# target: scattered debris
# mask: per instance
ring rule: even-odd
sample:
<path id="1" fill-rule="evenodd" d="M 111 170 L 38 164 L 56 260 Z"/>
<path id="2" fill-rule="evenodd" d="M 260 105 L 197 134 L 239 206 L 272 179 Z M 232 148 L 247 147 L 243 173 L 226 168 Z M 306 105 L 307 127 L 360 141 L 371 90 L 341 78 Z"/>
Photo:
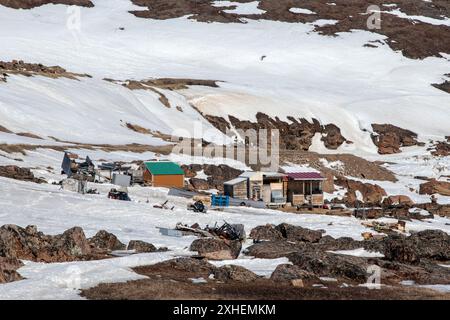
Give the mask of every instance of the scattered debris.
<path id="1" fill-rule="evenodd" d="M 397 221 L 399 222 L 394 223 L 390 223 L 375 221 L 371 221 L 369 222 L 365 221 L 361 223 L 363 226 L 374 229 L 376 232 L 389 234 L 393 232 L 400 233 L 398 232 L 404 233 L 406 230 L 406 222 L 402 220 Z"/>
<path id="2" fill-rule="evenodd" d="M 161 204 L 157 204 L 153 205 L 153 208 L 163 209 L 168 210 L 172 210 L 176 207 L 175 206 L 169 207 L 167 204 L 169 200 L 167 200 Z"/>

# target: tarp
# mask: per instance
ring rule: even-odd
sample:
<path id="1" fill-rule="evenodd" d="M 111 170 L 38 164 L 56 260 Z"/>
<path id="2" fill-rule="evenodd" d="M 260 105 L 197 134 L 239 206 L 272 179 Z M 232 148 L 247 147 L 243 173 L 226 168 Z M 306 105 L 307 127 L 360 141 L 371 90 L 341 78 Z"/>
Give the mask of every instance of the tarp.
<path id="1" fill-rule="evenodd" d="M 70 178 L 72 175 L 71 164 L 71 160 L 68 155 L 67 152 L 65 152 L 63 160 L 61 167 L 63 172 Z"/>

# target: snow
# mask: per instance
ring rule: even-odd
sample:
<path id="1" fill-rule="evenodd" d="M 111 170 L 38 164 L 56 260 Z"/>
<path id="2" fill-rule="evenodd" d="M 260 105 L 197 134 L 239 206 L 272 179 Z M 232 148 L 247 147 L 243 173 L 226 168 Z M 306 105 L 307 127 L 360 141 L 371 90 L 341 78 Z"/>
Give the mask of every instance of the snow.
<path id="1" fill-rule="evenodd" d="M 293 13 L 300 14 L 316 14 L 316 13 L 308 9 L 298 8 L 297 8 L 293 7 L 295 8 L 290 8 L 289 11 Z"/>
<path id="2" fill-rule="evenodd" d="M 363 248 L 360 248 L 352 250 L 348 250 L 328 251 L 335 254 L 349 255 L 352 256 L 372 258 L 376 258 L 374 257 L 380 258 L 384 257 L 384 255 L 378 252 L 367 251 L 367 250 Z"/>
<path id="3" fill-rule="evenodd" d="M 70 299 L 82 299 L 79 295 L 80 289 L 87 289 L 100 283 L 117 282 L 123 282 L 147 278 L 134 272 L 130 268 L 142 265 L 154 264 L 172 258 L 175 252 L 160 253 L 139 254 L 126 257 L 92 261 L 61 263 L 42 263 L 26 262 L 25 266 L 20 268 L 18 272 L 27 279 L 10 283 L 0 285 L 0 299 L 21 299 L 25 300 L 46 299 L 55 299 L 59 300 Z"/>
<path id="4" fill-rule="evenodd" d="M 253 227 L 270 223 L 277 224 L 284 222 L 315 230 L 324 229 L 329 236 L 337 237 L 348 236 L 358 240 L 362 239 L 361 233 L 371 230 L 361 225 L 361 221 L 353 217 L 345 217 L 311 214 L 296 215 L 273 210 L 236 207 L 226 208 L 222 211 L 209 210 L 208 214 L 196 214 L 186 209 L 187 199 L 167 196 L 167 188 L 129 187 L 129 193 L 133 201 L 127 202 L 107 199 L 106 194 L 112 185 L 89 185 L 99 190 L 100 195 L 82 195 L 62 190 L 57 186 L 45 184 L 36 184 L 0 178 L 0 190 L 4 196 L 0 200 L 0 225 L 12 223 L 24 226 L 33 224 L 46 234 L 58 234 L 76 225 L 83 228 L 87 237 L 93 236 L 97 231 L 104 229 L 115 234 L 124 243 L 133 240 L 142 240 L 152 243 L 158 247 L 164 246 L 173 251 L 163 253 L 130 255 L 108 260 L 54 264 L 28 263 L 18 272 L 28 279 L 22 281 L 1 285 L 0 298 L 48 299 L 79 298 L 73 284 L 73 279 L 67 274 L 82 274 L 79 287 L 84 288 L 105 282 L 117 282 L 142 278 L 128 269 L 135 266 L 156 263 L 176 256 L 192 254 L 188 249 L 195 236 L 173 237 L 161 235 L 157 227 L 173 228 L 179 221 L 188 224 L 198 222 L 202 227 L 225 221 L 232 223 L 243 223 L 248 233 Z M 241 255 L 238 259 L 213 263 L 217 265 L 230 264 L 240 265 L 268 278 L 278 264 L 289 263 L 286 258 L 274 259 L 257 259 Z M 441 229 L 450 234 L 450 227 L 446 218 L 437 217 L 431 220 L 406 222 L 407 232 L 428 229 Z M 173 211 L 153 208 L 153 203 L 162 203 L 167 199 L 175 207 Z M 367 255 L 361 250 L 337 253 L 341 254 Z M 243 247 L 251 245 L 250 239 Z"/>
<path id="5" fill-rule="evenodd" d="M 72 13 L 64 5 L 46 5 L 30 10 L 16 10 L 0 6 L 0 36 L 3 42 L 1 60 L 19 59 L 51 65 L 60 65 L 70 71 L 89 74 L 94 77 L 77 80 L 13 76 L 0 86 L 0 124 L 14 131 L 22 131 L 76 141 L 91 142 L 163 144 L 159 139 L 133 132 L 123 126 L 119 120 L 131 122 L 147 128 L 169 134 L 178 129 L 192 131 L 192 122 L 198 120 L 207 128 L 213 130 L 189 104 L 195 105 L 201 112 L 226 118 L 230 114 L 244 120 L 255 120 L 255 113 L 262 110 L 270 116 L 286 120 L 288 116 L 318 119 L 322 124 L 335 123 L 342 131 L 342 135 L 355 143 L 342 146 L 338 152 L 363 152 L 377 154 L 368 132 L 361 131 L 360 124 L 389 123 L 413 130 L 421 136 L 443 137 L 448 134 L 450 96 L 429 84 L 442 82 L 443 70 L 448 69 L 449 61 L 433 57 L 422 60 L 411 60 L 385 46 L 375 49 L 363 47 L 369 41 L 384 40 L 384 36 L 366 31 L 357 31 L 341 34 L 337 37 L 325 37 L 313 32 L 314 24 L 290 23 L 252 19 L 243 24 L 201 23 L 183 17 L 169 20 L 138 19 L 127 12 L 139 8 L 126 0 L 94 1 L 95 8 L 80 8 L 80 29 L 66 28 Z M 146 79 L 151 77 L 173 77 L 223 80 L 219 84 L 220 88 L 194 87 L 178 92 L 164 92 L 173 104 L 181 104 L 183 112 L 163 106 L 152 91 L 131 91 L 116 84 L 105 82 L 104 78 L 123 79 Z M 258 1 L 237 4 L 239 11 L 251 7 L 255 8 Z M 324 144 L 318 140 L 313 149 Z"/>
<path id="6" fill-rule="evenodd" d="M 223 11 L 227 13 L 242 14 L 242 15 L 261 14 L 267 12 L 258 8 L 259 2 L 260 1 L 256 1 L 245 3 L 229 1 L 214 1 L 212 6 L 219 7 L 236 6 L 236 9 L 224 10 Z"/>
<path id="7" fill-rule="evenodd" d="M 287 122 L 287 116 L 319 120 L 320 124 L 335 123 L 353 144 L 344 144 L 336 150 L 325 149 L 320 134 L 315 134 L 310 150 L 322 153 L 352 153 L 373 161 L 386 161 L 385 167 L 395 172 L 398 182 L 358 180 L 381 185 L 389 195 L 406 195 L 416 202 L 429 202 L 429 195 L 418 195 L 419 185 L 425 181 L 414 177 L 425 176 L 440 179 L 450 174 L 450 157 L 434 158 L 428 155 L 429 140 L 439 140 L 448 134 L 450 96 L 429 84 L 443 82 L 443 70 L 448 69 L 450 57 L 411 60 L 385 46 L 374 49 L 363 47 L 368 41 L 385 40 L 384 36 L 366 31 L 356 31 L 329 38 L 312 32 L 316 25 L 334 24 L 334 20 L 317 20 L 313 23 L 295 24 L 261 20 L 249 20 L 244 24 L 198 23 L 185 17 L 167 20 L 138 19 L 127 11 L 143 9 L 126 0 L 93 0 L 95 7 L 87 8 L 47 5 L 29 10 L 15 10 L 0 5 L 0 37 L 2 41 L 1 61 L 17 59 L 48 65 L 59 65 L 72 72 L 87 73 L 92 76 L 77 79 L 11 76 L 0 87 L 0 124 L 12 131 L 34 133 L 44 140 L 0 132 L 0 144 L 23 144 L 41 146 L 24 154 L 0 152 L 0 165 L 13 164 L 31 168 L 36 176 L 57 182 L 61 180 L 59 170 L 63 153 L 44 146 L 65 146 L 69 143 L 55 141 L 52 137 L 65 141 L 89 144 L 125 144 L 168 145 L 166 141 L 154 136 L 135 132 L 125 127 L 128 122 L 156 132 L 201 138 L 220 143 L 228 143 L 232 140 L 206 121 L 201 113 L 227 118 L 231 115 L 243 120 L 255 121 L 258 110 Z M 309 214 L 293 214 L 272 210 L 232 207 L 202 215 L 186 210 L 187 199 L 168 197 L 166 188 L 129 187 L 131 202 L 108 200 L 105 195 L 113 185 L 88 185 L 99 190 L 100 195 L 82 195 L 62 190 L 57 185 L 25 183 L 0 177 L 0 224 L 36 225 L 44 233 L 57 234 L 76 225 L 82 227 L 89 238 L 102 228 L 113 233 L 123 242 L 141 240 L 170 248 L 169 252 L 125 256 L 106 260 L 48 264 L 28 262 L 18 272 L 28 279 L 0 285 L 0 299 L 78 299 L 79 290 L 105 282 L 117 282 L 142 279 L 129 268 L 159 262 L 176 256 L 192 254 L 188 249 L 195 236 L 175 238 L 161 235 L 156 227 L 172 228 L 179 222 L 204 226 L 223 222 L 244 223 L 247 233 L 255 226 L 285 222 L 316 230 L 321 229 L 333 237 L 351 237 L 360 241 L 362 232 L 370 231 L 357 218 Z M 389 123 L 415 131 L 428 146 L 404 148 L 402 154 L 380 156 L 371 139 L 371 123 Z M 171 109 L 160 103 L 158 94 L 148 90 L 131 90 L 103 79 L 145 79 L 168 77 L 219 80 L 219 88 L 195 86 L 179 91 L 157 89 L 169 99 Z M 149 152 L 106 151 L 73 146 L 69 149 L 83 158 L 88 155 L 95 161 L 123 161 L 146 160 L 162 156 Z M 243 266 L 267 278 L 279 264 L 288 263 L 287 259 L 257 259 L 241 255 L 237 260 L 213 262 L 217 265 L 234 264 Z M 250 170 L 244 163 L 228 159 L 172 154 L 163 157 L 182 164 L 227 164 L 239 170 Z M 450 234 L 449 218 L 436 217 L 431 220 L 406 222 L 407 232 L 438 228 Z M 236 14 L 262 14 L 257 2 L 214 1 L 220 7 L 235 5 L 236 9 L 224 10 Z M 409 16 L 395 9 L 391 14 L 432 24 L 448 25 L 448 17 L 441 20 Z M 344 163 L 319 159 L 325 167 L 342 171 Z M 334 253 L 363 256 L 380 254 L 358 249 Z M 152 205 L 167 200 L 175 207 L 173 211 L 155 209 Z M 70 28 L 68 24 L 78 9 L 81 19 L 79 29 Z M 312 170 L 307 166 L 286 164 L 285 171 Z M 344 196 L 346 189 L 338 188 L 333 194 L 324 194 L 327 199 Z M 291 8 L 292 13 L 315 14 L 307 9 Z M 450 203 L 450 197 L 438 196 L 438 203 Z M 383 217 L 380 221 L 393 222 Z"/>
<path id="8" fill-rule="evenodd" d="M 409 280 L 406 280 L 401 282 L 401 284 L 405 286 L 413 286 L 417 287 L 430 289 L 441 292 L 445 293 L 449 293 L 450 291 L 450 285 L 448 284 L 443 284 L 423 285 L 418 285 L 414 282 L 416 281 Z"/>
<path id="9" fill-rule="evenodd" d="M 444 19 L 437 19 L 424 16 L 415 16 L 417 15 L 412 16 L 408 15 L 399 9 L 388 11 L 383 13 L 386 13 L 391 14 L 401 18 L 419 21 L 425 23 L 435 25 L 439 25 L 450 26 L 450 20 L 448 17 L 444 17 Z"/>

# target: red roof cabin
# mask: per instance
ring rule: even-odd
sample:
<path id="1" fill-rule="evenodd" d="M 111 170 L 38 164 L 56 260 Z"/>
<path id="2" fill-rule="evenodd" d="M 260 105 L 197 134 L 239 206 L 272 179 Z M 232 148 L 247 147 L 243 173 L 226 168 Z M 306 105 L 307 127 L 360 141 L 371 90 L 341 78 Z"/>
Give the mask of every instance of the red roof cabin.
<path id="1" fill-rule="evenodd" d="M 312 206 L 323 206 L 324 202 L 323 191 L 323 182 L 327 179 L 318 172 L 310 171 L 312 172 L 292 172 L 286 173 L 288 179 L 287 186 L 287 201 L 292 203 L 293 206 L 301 206 L 305 205 Z"/>

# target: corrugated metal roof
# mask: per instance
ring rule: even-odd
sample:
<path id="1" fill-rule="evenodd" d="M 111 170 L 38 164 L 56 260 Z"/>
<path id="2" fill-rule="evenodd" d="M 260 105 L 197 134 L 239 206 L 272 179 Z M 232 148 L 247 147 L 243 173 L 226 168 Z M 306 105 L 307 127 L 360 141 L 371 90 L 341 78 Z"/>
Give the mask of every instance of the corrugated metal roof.
<path id="1" fill-rule="evenodd" d="M 250 178 L 257 174 L 257 172 L 251 171 L 247 171 L 243 172 L 240 176 L 241 177 Z"/>
<path id="2" fill-rule="evenodd" d="M 146 168 L 150 171 L 152 175 L 183 175 L 184 171 L 180 168 L 180 166 L 173 162 L 165 161 L 157 161 L 153 162 L 145 162 L 145 164 Z"/>
<path id="3" fill-rule="evenodd" d="M 327 180 L 318 172 L 289 172 L 291 173 L 287 173 L 287 176 L 290 178 L 288 179 L 299 180 Z"/>
<path id="4" fill-rule="evenodd" d="M 241 183 L 247 180 L 247 178 L 243 177 L 240 177 L 233 179 L 224 183 L 226 185 L 235 185 L 239 183 Z"/>

